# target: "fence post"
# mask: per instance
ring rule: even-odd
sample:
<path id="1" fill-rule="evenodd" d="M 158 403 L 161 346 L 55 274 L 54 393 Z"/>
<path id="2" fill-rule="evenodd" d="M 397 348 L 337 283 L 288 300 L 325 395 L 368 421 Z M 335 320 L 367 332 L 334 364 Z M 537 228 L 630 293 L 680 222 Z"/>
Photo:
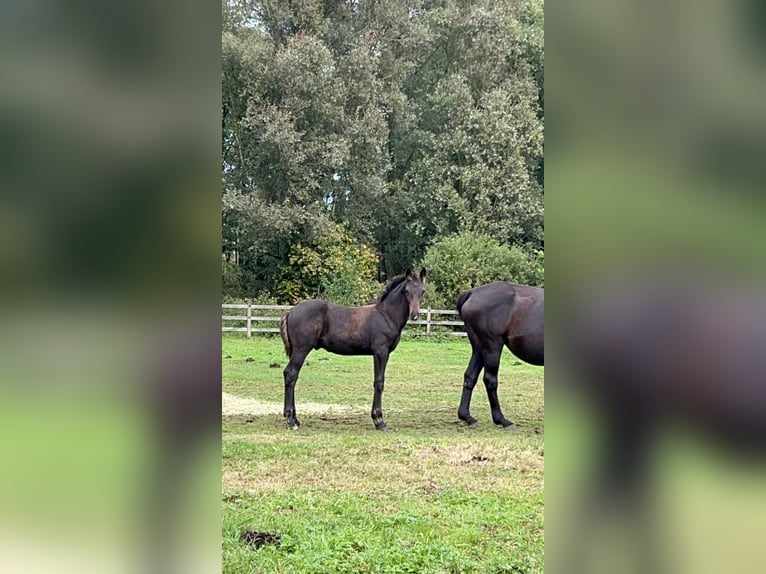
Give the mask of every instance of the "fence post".
<path id="1" fill-rule="evenodd" d="M 431 310 L 430 305 L 427 309 L 427 337 L 430 337 L 431 331 Z"/>
<path id="2" fill-rule="evenodd" d="M 252 315 L 252 305 L 250 301 L 248 301 L 247 308 L 247 337 L 251 339 L 252 331 L 252 319 L 251 321 Z"/>

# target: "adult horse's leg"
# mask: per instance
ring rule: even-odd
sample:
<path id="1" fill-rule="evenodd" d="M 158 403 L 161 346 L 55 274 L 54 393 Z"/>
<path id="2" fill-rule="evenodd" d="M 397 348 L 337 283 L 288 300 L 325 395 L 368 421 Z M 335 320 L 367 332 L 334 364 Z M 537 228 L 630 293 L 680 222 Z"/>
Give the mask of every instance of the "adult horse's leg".
<path id="1" fill-rule="evenodd" d="M 497 394 L 498 382 L 498 373 L 503 345 L 502 341 L 492 341 L 489 346 L 484 348 L 482 353 L 484 362 L 484 381 L 491 409 L 493 422 L 497 425 L 501 425 L 506 428 L 515 426 L 513 422 L 505 418 L 501 410 Z"/>
<path id="2" fill-rule="evenodd" d="M 296 430 L 300 425 L 295 408 L 294 389 L 299 373 L 304 361 L 310 350 L 306 350 L 293 348 L 293 351 L 289 361 L 283 372 L 284 378 L 285 392 L 284 407 L 283 414 L 289 427 Z"/>
<path id="3" fill-rule="evenodd" d="M 462 395 L 458 411 L 458 418 L 473 426 L 478 420 L 470 415 L 470 404 L 473 390 L 478 380 L 478 377 L 484 365 L 481 351 L 471 338 L 472 351 L 472 355 L 467 368 L 464 374 L 464 379 Z"/>
<path id="4" fill-rule="evenodd" d="M 386 349 L 374 353 L 374 395 L 371 414 L 376 430 L 386 430 L 386 424 L 383 418 L 382 405 L 382 395 L 384 388 L 385 376 L 385 372 L 389 355 L 388 350 Z"/>
<path id="5" fill-rule="evenodd" d="M 604 548 L 609 546 L 609 533 L 614 533 L 622 540 L 630 540 L 629 544 L 621 547 L 619 565 L 630 572 L 649 572 L 660 574 L 667 572 L 661 553 L 665 544 L 653 501 L 653 487 L 649 464 L 654 440 L 653 418 L 632 400 L 629 405 L 610 404 L 609 412 L 603 413 L 602 440 L 589 476 L 574 509 L 576 523 L 582 525 L 571 539 L 571 546 L 565 549 L 572 558 L 567 557 L 568 571 L 586 573 L 588 562 L 583 560 L 601 554 L 599 562 L 604 562 Z"/>

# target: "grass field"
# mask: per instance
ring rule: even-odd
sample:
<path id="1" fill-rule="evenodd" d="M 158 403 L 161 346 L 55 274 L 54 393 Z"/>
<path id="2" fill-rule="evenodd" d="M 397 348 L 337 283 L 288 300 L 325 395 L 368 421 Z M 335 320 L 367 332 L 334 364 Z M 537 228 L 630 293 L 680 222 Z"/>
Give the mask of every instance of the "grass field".
<path id="1" fill-rule="evenodd" d="M 341 357 L 317 350 L 310 354 L 296 386 L 296 404 L 302 427 L 296 431 L 288 430 L 280 414 L 225 416 L 223 426 L 223 572 L 398 573 L 534 573 L 543 571 L 543 369 L 520 363 L 506 350 L 501 367 L 499 395 L 505 415 L 518 425 L 511 432 L 493 426 L 482 382 L 475 389 L 472 410 L 480 425 L 470 428 L 458 422 L 456 413 L 471 346 L 464 339 L 443 342 L 404 340 L 390 358 L 383 404 L 389 432 L 374 431 L 369 412 L 372 399 L 372 357 Z M 279 338 L 251 338 L 223 336 L 223 391 L 235 396 L 279 403 L 283 400 L 282 369 L 287 361 Z M 281 544 L 252 549 L 239 540 L 246 529 L 281 533 Z M 350 409 L 309 413 L 301 410 L 302 402 L 344 404 Z"/>

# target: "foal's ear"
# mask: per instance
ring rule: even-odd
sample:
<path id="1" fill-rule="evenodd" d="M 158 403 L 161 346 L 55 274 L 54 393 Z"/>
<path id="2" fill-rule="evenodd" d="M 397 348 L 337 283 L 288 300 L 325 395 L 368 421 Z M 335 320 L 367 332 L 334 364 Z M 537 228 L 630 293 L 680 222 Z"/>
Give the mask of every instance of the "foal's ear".
<path id="1" fill-rule="evenodd" d="M 412 268 L 408 267 L 405 272 L 404 275 L 406 278 L 410 279 L 415 278 L 415 276 L 412 270 Z"/>
<path id="2" fill-rule="evenodd" d="M 419 278 L 422 283 L 425 283 L 426 275 L 426 268 L 422 268 L 420 272 Z"/>

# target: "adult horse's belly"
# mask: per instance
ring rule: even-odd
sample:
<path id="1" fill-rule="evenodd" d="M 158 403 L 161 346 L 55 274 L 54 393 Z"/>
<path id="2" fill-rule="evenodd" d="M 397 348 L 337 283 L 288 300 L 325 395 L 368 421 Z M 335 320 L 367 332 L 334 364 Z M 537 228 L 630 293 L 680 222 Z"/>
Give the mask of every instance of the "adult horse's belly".
<path id="1" fill-rule="evenodd" d="M 530 337 L 524 336 L 511 338 L 507 342 L 507 347 L 515 356 L 524 361 L 533 365 L 540 366 L 544 366 L 544 347 L 542 341 L 538 341 Z"/>

